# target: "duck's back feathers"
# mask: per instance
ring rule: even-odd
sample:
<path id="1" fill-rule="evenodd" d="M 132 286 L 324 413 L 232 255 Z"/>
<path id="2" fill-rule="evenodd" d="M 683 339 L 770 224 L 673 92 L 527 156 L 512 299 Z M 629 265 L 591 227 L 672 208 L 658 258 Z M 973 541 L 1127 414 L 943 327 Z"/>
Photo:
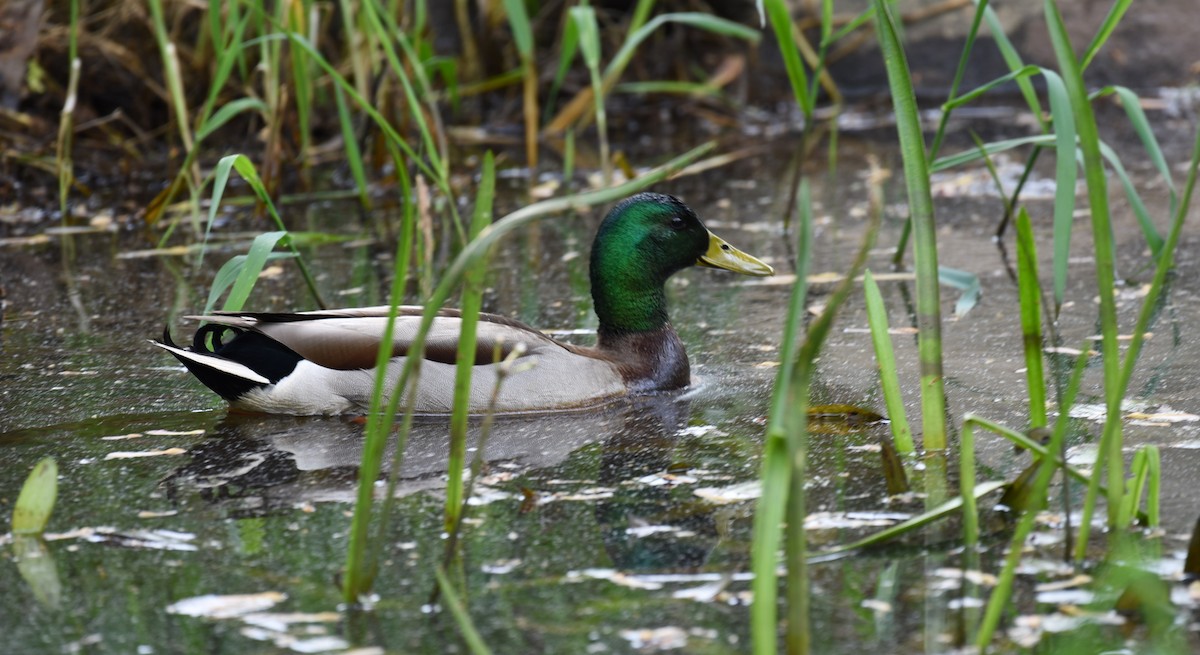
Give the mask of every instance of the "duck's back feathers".
<path id="1" fill-rule="evenodd" d="M 373 370 L 389 312 L 387 306 L 290 314 L 268 313 L 216 313 L 206 316 L 188 317 L 209 321 L 198 332 L 192 348 L 181 349 L 168 341 L 159 345 L 172 352 L 201 381 L 237 407 L 256 411 L 297 414 L 334 414 L 367 410 L 375 377 Z M 539 411 L 585 406 L 626 394 L 626 384 L 618 365 L 586 350 L 562 344 L 517 321 L 491 314 L 481 314 L 477 329 L 476 358 L 472 376 L 470 408 L 477 413 L 488 408 L 499 374 L 496 364 L 520 346 L 525 350 L 519 359 L 534 364 L 527 370 L 512 374 L 502 384 L 495 409 L 504 412 Z M 451 409 L 461 318 L 459 311 L 439 312 L 428 334 L 417 390 L 416 410 L 425 413 L 445 413 Z M 403 367 L 421 320 L 421 307 L 402 307 L 394 325 L 388 389 L 392 388 Z M 227 327 L 236 333 L 232 340 L 221 340 L 218 333 Z M 205 342 L 207 335 L 214 335 L 211 350 Z"/>

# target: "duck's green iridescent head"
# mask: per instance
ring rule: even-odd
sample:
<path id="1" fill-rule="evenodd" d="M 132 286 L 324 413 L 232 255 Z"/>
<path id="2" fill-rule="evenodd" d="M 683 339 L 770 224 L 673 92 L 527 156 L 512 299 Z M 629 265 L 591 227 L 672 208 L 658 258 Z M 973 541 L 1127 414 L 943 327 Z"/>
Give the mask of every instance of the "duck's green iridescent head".
<path id="1" fill-rule="evenodd" d="M 602 332 L 637 332 L 657 329 L 668 323 L 663 285 L 672 274 L 693 265 L 724 269 L 755 276 L 773 275 L 773 269 L 761 261 L 733 247 L 707 230 L 693 210 L 672 196 L 654 193 L 640 193 L 621 201 L 608 214 L 600 226 L 593 245 L 590 269 L 593 299 Z"/>

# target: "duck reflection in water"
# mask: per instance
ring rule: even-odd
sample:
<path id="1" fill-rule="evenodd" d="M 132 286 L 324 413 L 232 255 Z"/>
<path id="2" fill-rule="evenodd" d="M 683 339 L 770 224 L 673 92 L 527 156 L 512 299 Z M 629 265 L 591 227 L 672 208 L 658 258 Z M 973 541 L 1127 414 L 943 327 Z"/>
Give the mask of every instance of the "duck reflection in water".
<path id="1" fill-rule="evenodd" d="M 595 480 L 614 491 L 612 496 L 593 503 L 602 543 L 614 566 L 624 570 L 691 569 L 703 563 L 717 540 L 711 505 L 696 500 L 687 488 L 672 490 L 674 485 L 638 482 L 647 476 L 666 473 L 678 463 L 676 447 L 690 415 L 690 400 L 676 393 L 634 398 L 586 413 L 496 417 L 485 445 L 485 474 L 499 470 L 520 473 L 525 482 L 564 476 Z M 169 498 L 179 503 L 195 497 L 218 506 L 235 518 L 285 513 L 304 503 L 354 502 L 363 442 L 363 424 L 342 419 L 290 418 L 230 414 L 212 431 L 212 437 L 188 451 L 189 461 L 162 481 Z M 448 448 L 445 418 L 418 418 L 414 423 L 400 471 L 397 495 L 444 488 Z M 599 471 L 570 470 L 573 452 L 599 447 Z M 479 442 L 479 422 L 471 422 L 467 444 L 472 450 Z M 394 443 L 385 455 L 383 478 L 392 459 Z M 590 456 L 573 460 L 596 462 Z M 539 491 L 560 491 L 549 487 Z"/>

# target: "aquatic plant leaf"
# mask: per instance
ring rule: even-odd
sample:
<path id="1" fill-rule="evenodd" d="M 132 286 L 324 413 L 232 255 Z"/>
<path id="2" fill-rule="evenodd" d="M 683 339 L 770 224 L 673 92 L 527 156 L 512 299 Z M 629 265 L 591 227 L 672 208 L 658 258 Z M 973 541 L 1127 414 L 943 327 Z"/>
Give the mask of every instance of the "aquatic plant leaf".
<path id="1" fill-rule="evenodd" d="M 1200 517 L 1198 517 L 1194 525 L 1191 537 L 1188 543 L 1187 555 L 1183 567 L 1183 573 L 1192 579 L 1200 578 Z"/>
<path id="2" fill-rule="evenodd" d="M 28 584 L 36 600 L 44 607 L 55 609 L 61 605 L 62 586 L 53 554 L 46 543 L 40 536 L 15 534 L 12 540 L 12 549 L 21 578 Z"/>
<path id="3" fill-rule="evenodd" d="M 1041 461 L 1037 461 L 1023 470 L 1014 481 L 1006 485 L 1005 490 L 1000 499 L 999 503 L 1013 510 L 1015 516 L 1027 511 L 1032 510 L 1037 511 L 1042 509 L 1046 506 L 1045 498 L 1036 496 L 1036 475 L 1041 465 Z M 1040 502 L 1036 504 L 1032 502 L 1035 498 Z"/>
<path id="4" fill-rule="evenodd" d="M 12 520 L 12 530 L 14 534 L 34 535 L 43 533 L 55 506 L 57 494 L 57 479 L 58 471 L 56 461 L 53 457 L 45 457 L 36 464 L 23 485 L 14 508 Z"/>
<path id="5" fill-rule="evenodd" d="M 886 484 L 888 495 L 895 495 L 908 492 L 910 487 L 902 460 L 891 442 L 887 440 L 881 440 L 881 450 L 882 468 Z"/>
<path id="6" fill-rule="evenodd" d="M 850 404 L 826 404 L 809 406 L 807 412 L 810 419 L 837 420 L 859 425 L 878 422 L 884 419 L 884 417 L 870 409 Z"/>
<path id="7" fill-rule="evenodd" d="M 969 272 L 942 266 L 938 266 L 938 281 L 942 284 L 961 291 L 960 296 L 955 306 L 955 315 L 960 318 L 969 312 L 978 302 L 981 296 L 981 288 L 978 276 Z"/>

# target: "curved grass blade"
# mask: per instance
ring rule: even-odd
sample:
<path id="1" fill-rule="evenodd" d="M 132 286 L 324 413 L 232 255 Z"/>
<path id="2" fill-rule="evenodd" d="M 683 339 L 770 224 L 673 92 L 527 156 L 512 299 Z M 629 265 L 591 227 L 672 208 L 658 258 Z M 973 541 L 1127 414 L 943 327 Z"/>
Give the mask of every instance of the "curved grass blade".
<path id="1" fill-rule="evenodd" d="M 1074 217 L 1076 186 L 1078 171 L 1076 156 L 1076 134 L 1074 114 L 1065 84 L 1059 74 L 1044 68 L 1042 74 L 1046 80 L 1055 137 L 1056 163 L 1054 210 L 1054 281 L 1053 285 L 1056 313 L 1064 301 L 1068 269 L 1069 249 Z"/>
<path id="2" fill-rule="evenodd" d="M 1163 240 L 1152 220 L 1133 182 L 1130 178 L 1119 157 L 1107 144 L 1102 141 L 1099 144 L 1100 152 L 1120 181 L 1133 211 L 1153 256 L 1157 257 L 1163 245 Z"/>
<path id="3" fill-rule="evenodd" d="M 233 118 L 244 112 L 251 111 L 257 111 L 264 114 L 267 112 L 267 105 L 257 98 L 241 98 L 225 104 L 214 114 L 208 119 L 204 121 L 201 127 L 196 133 L 195 137 L 197 142 L 202 141 Z"/>

